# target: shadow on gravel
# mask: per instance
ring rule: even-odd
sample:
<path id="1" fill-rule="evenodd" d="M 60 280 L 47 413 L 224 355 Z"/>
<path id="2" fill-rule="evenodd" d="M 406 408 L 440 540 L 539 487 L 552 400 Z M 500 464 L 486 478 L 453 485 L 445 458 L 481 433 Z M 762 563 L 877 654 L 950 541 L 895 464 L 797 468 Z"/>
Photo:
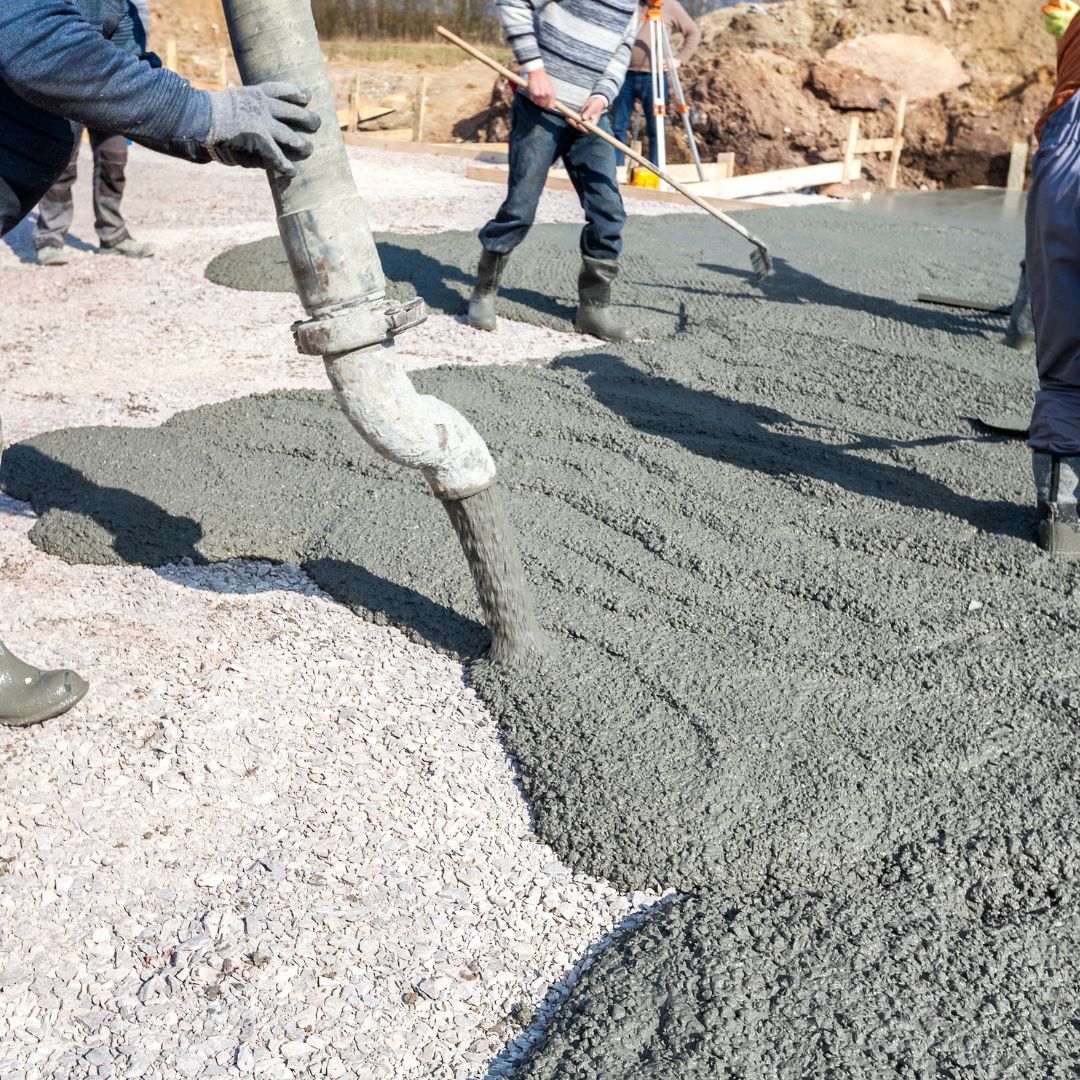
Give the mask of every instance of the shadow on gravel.
<path id="1" fill-rule="evenodd" d="M 32 503 L 40 519 L 51 511 L 49 524 L 58 525 L 62 518 L 88 518 L 89 522 L 79 527 L 88 542 L 100 547 L 100 539 L 88 536 L 95 526 L 112 539 L 105 543 L 116 556 L 116 562 L 155 567 L 188 559 L 195 563 L 207 562 L 196 546 L 203 536 L 202 526 L 190 517 L 173 515 L 151 500 L 124 488 L 102 486 L 90 480 L 81 472 L 48 456 L 30 445 L 17 444 L 6 450 L 0 472 L 0 488 L 13 498 Z M 49 553 L 70 559 L 70 552 L 63 553 L 53 550 L 48 531 L 41 520 L 30 531 L 31 539 Z M 19 477 L 22 483 L 13 482 L 13 476 Z"/>
<path id="2" fill-rule="evenodd" d="M 986 501 L 966 496 L 915 470 L 861 456 L 864 451 L 890 452 L 897 449 L 965 442 L 994 441 L 992 436 L 972 438 L 950 435 L 900 441 L 864 435 L 838 446 L 810 437 L 781 433 L 771 428 L 801 425 L 793 417 L 767 406 L 745 403 L 687 387 L 671 379 L 652 377 L 613 354 L 581 353 L 556 361 L 558 367 L 580 371 L 598 401 L 643 432 L 677 442 L 695 454 L 776 477 L 796 473 L 842 487 L 855 494 L 961 518 L 983 531 L 1028 540 L 1031 533 L 1028 510 L 1008 501 Z M 818 425 L 802 425 L 811 430 Z"/>
<path id="3" fill-rule="evenodd" d="M 357 564 L 338 559 L 320 558 L 306 561 L 301 566 L 319 585 L 336 600 L 355 610 L 362 609 L 370 620 L 377 624 L 407 627 L 421 640 L 440 650 L 465 657 L 478 655 L 488 644 L 491 635 L 485 626 L 405 585 L 394 582 L 373 573 Z"/>

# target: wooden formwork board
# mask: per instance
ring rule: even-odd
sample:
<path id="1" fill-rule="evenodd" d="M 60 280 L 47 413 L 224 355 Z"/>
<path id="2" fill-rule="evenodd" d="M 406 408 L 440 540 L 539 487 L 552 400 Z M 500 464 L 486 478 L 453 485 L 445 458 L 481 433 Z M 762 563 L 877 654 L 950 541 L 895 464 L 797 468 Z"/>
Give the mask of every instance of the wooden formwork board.
<path id="1" fill-rule="evenodd" d="M 639 187 L 620 183 L 619 189 L 624 197 L 644 201 L 685 205 L 688 201 L 677 192 Z M 701 190 L 708 186 L 701 183 L 693 185 L 693 190 L 712 206 L 724 210 L 746 210 L 760 207 L 762 204 L 726 197 L 719 197 Z M 487 182 L 506 184 L 509 170 L 504 166 L 475 164 L 467 167 L 467 178 Z M 563 191 L 575 191 L 573 185 L 567 174 L 560 170 L 552 170 L 545 185 L 548 190 Z"/>
<path id="2" fill-rule="evenodd" d="M 845 162 L 835 162 L 786 170 L 732 177 L 726 179 L 684 184 L 693 192 L 711 203 L 738 202 L 758 196 L 842 182 L 845 174 Z M 625 196 L 659 202 L 681 202 L 684 198 L 676 192 L 620 184 L 620 189 Z M 508 170 L 505 166 L 477 166 L 468 167 L 467 178 L 484 181 L 506 183 Z M 551 169 L 546 187 L 556 190 L 573 190 L 573 186 L 565 172 L 559 169 Z M 854 161 L 847 179 L 857 179 L 861 174 L 861 162 Z"/>
<path id="3" fill-rule="evenodd" d="M 412 129 L 401 129 L 402 135 L 398 137 L 389 137 L 383 133 L 356 133 L 347 135 L 346 140 L 350 145 L 397 152 L 464 158 L 489 163 L 505 163 L 508 159 L 508 145 L 504 143 L 466 143 L 456 144 L 420 143 L 409 141 Z"/>

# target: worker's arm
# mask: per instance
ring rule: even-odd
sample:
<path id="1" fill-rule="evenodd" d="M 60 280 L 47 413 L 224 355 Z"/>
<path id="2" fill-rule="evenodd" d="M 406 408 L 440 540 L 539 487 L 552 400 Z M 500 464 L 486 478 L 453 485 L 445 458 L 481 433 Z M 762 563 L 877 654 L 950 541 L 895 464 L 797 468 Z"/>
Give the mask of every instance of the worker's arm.
<path id="1" fill-rule="evenodd" d="M 271 168 L 284 175 L 295 175 L 294 161 L 309 156 L 313 146 L 301 133 L 318 130 L 319 118 L 305 108 L 311 96 L 304 89 L 283 83 L 225 89 L 211 94 L 196 90 L 178 75 L 124 51 L 83 18 L 77 6 L 69 0 L 0 0 L 0 79 L 21 98 L 40 109 L 99 130 L 124 135 L 156 150 L 197 161 L 217 160 L 225 164 Z"/>
<path id="2" fill-rule="evenodd" d="M 701 43 L 702 35 L 697 23 L 692 19 L 678 0 L 665 0 L 672 18 L 671 29 L 682 35 L 682 43 L 675 55 L 677 63 L 681 65 L 687 62 L 693 55 Z"/>
<path id="3" fill-rule="evenodd" d="M 0 76 L 16 94 L 37 107 L 97 129 L 160 145 L 189 141 L 196 144 L 205 137 L 210 127 L 210 102 L 207 94 L 196 90 L 174 73 L 155 68 L 106 40 L 98 29 L 85 20 L 72 0 L 0 0 Z"/>
<path id="4" fill-rule="evenodd" d="M 593 88 L 592 95 L 585 108 L 589 108 L 595 98 L 602 98 L 609 108 L 618 95 L 626 76 L 634 43 L 637 37 L 640 23 L 639 15 L 636 11 L 631 17 L 622 41 L 616 50 L 604 73 Z"/>
<path id="5" fill-rule="evenodd" d="M 535 32 L 534 21 L 535 8 L 532 0 L 496 0 L 496 12 L 508 43 L 520 68 L 526 72 L 543 67 L 542 56 Z"/>

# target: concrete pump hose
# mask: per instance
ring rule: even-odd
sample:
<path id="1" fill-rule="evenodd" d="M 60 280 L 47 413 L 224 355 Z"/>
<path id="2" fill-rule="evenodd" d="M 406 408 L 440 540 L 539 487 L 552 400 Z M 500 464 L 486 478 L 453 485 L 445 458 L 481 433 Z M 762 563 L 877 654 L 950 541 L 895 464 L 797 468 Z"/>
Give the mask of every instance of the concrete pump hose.
<path id="1" fill-rule="evenodd" d="M 495 480 L 496 468 L 485 442 L 465 418 L 437 397 L 418 394 L 396 358 L 392 341 L 368 348 L 325 358 L 326 368 L 341 407 L 359 433 L 376 451 L 397 464 L 422 470 L 435 495 L 445 500 L 463 499 L 487 488 Z"/>
<path id="2" fill-rule="evenodd" d="M 352 424 L 375 450 L 393 462 L 422 470 L 435 493 L 443 499 L 464 499 L 490 486 L 497 470 L 484 442 L 466 418 L 438 399 L 418 394 L 398 362 L 385 315 L 385 281 L 363 203 L 356 187 L 336 118 L 336 107 L 308 0 L 222 0 L 237 63 L 245 84 L 285 81 L 307 88 L 312 96 L 310 107 L 322 117 L 321 129 L 311 136 L 315 152 L 298 164 L 295 178 L 268 173 L 278 215 L 279 230 L 301 301 L 312 319 L 302 327 L 309 341 L 326 341 L 320 352 L 341 405 Z"/>

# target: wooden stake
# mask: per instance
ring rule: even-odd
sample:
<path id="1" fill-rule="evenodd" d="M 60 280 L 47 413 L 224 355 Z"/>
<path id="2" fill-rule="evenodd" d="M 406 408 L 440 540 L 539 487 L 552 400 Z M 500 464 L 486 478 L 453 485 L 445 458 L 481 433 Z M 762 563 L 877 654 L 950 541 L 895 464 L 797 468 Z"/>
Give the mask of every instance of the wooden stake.
<path id="1" fill-rule="evenodd" d="M 728 179 L 734 177 L 736 164 L 734 152 L 723 152 L 717 154 L 716 161 L 721 168 L 723 175 L 717 178 Z"/>
<path id="2" fill-rule="evenodd" d="M 1015 142 L 1012 147 L 1006 189 L 1010 191 L 1023 191 L 1026 174 L 1029 149 L 1028 142 Z"/>
<path id="3" fill-rule="evenodd" d="M 164 66 L 171 71 L 177 71 L 177 45 L 175 39 L 170 39 L 166 41 L 165 52 L 165 61 Z"/>
<path id="4" fill-rule="evenodd" d="M 428 76 L 424 75 L 419 79 L 414 112 L 414 120 L 413 141 L 422 143 L 423 139 L 426 109 L 426 98 L 428 83 Z"/>
<path id="5" fill-rule="evenodd" d="M 851 177 L 854 170 L 854 165 L 859 137 L 859 120 L 857 116 L 853 116 L 850 121 L 848 140 L 844 148 L 842 183 L 847 183 Z"/>
<path id="6" fill-rule="evenodd" d="M 898 181 L 898 170 L 901 156 L 904 146 L 903 133 L 906 120 L 906 111 L 907 101 L 906 96 L 901 96 L 897 102 L 893 136 L 894 141 L 886 183 L 887 189 L 896 189 Z"/>
<path id="7" fill-rule="evenodd" d="M 360 109 L 360 72 L 355 72 L 352 89 L 349 101 L 349 118 L 348 131 L 355 132 L 358 130 Z"/>

